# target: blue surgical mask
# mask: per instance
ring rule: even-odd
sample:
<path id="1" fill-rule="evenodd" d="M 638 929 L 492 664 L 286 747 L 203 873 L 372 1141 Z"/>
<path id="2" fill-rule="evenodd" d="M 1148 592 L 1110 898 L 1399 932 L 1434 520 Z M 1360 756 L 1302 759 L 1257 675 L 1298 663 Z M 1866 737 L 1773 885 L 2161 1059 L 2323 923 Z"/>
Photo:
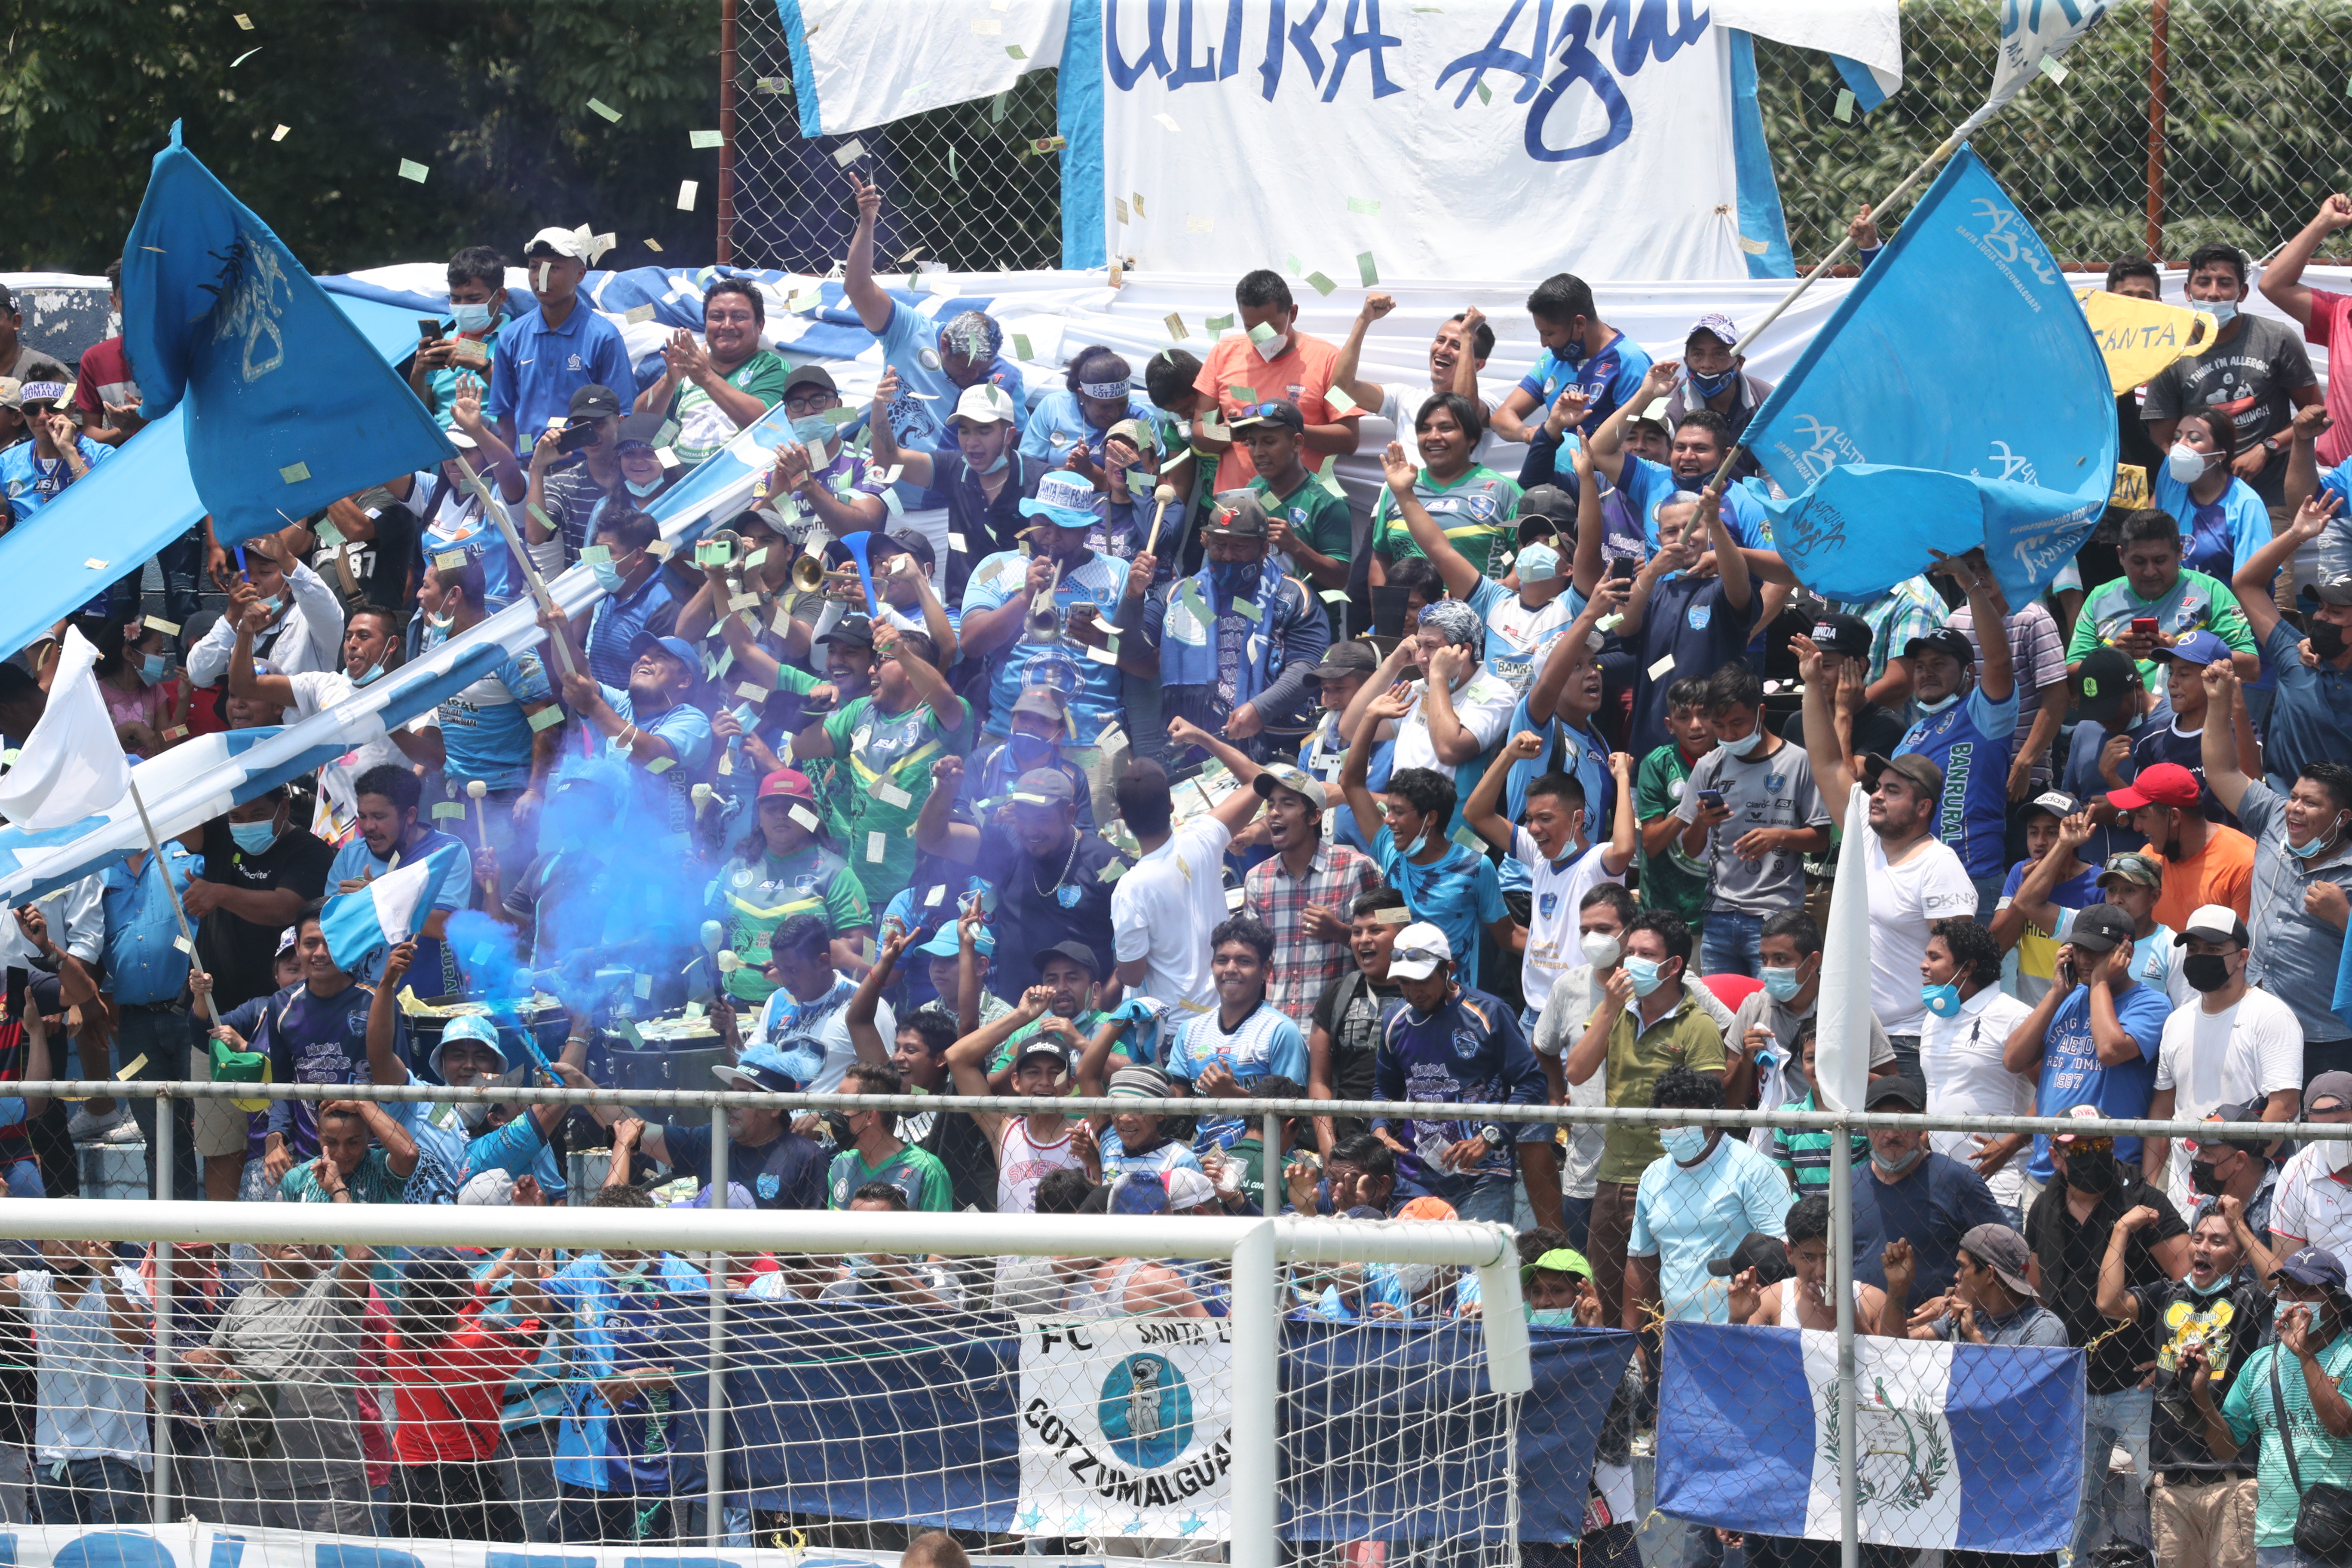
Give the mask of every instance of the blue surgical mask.
<path id="1" fill-rule="evenodd" d="M 2181 1282 L 2198 1296 L 2209 1297 L 2228 1289 L 2236 1280 L 2236 1270 L 2216 1274 L 2211 1283 L 2200 1286 L 2192 1277 L 2184 1276 Z"/>
<path id="2" fill-rule="evenodd" d="M 1573 1309 L 1529 1309 L 1526 1310 L 1528 1326 L 1535 1327 L 1572 1329 L 1580 1326 Z"/>
<path id="3" fill-rule="evenodd" d="M 623 574 L 614 563 L 607 560 L 589 563 L 593 578 L 606 594 L 618 594 L 623 588 Z"/>
<path id="4" fill-rule="evenodd" d="M 1009 464 L 1011 450 L 1009 445 L 1006 449 L 1001 452 L 995 461 L 984 468 L 976 471 L 981 474 L 994 474 L 1005 468 Z"/>
<path id="5" fill-rule="evenodd" d="M 1622 967 L 1631 981 L 1633 991 L 1637 996 L 1645 997 L 1656 991 L 1662 983 L 1662 962 L 1636 956 L 1627 956 L 1622 961 Z"/>
<path id="6" fill-rule="evenodd" d="M 169 667 L 167 659 L 160 655 L 143 655 L 141 661 L 141 674 L 143 681 L 151 686 L 160 683 L 164 678 Z"/>
<path id="7" fill-rule="evenodd" d="M 233 823 L 229 825 L 234 841 L 238 849 L 248 854 L 265 853 L 276 841 L 280 830 L 273 819 L 256 823 Z"/>
<path id="8" fill-rule="evenodd" d="M 371 684 L 381 678 L 385 672 L 383 663 L 379 662 L 362 673 L 351 678 L 354 688 L 362 688 Z"/>
<path id="9" fill-rule="evenodd" d="M 1047 738 L 1016 731 L 1008 737 L 1008 754 L 1016 771 L 1024 772 L 1050 764 L 1054 759 L 1054 742 Z"/>
<path id="10" fill-rule="evenodd" d="M 1730 755 L 1743 758 L 1750 754 L 1761 743 L 1765 731 L 1760 722 L 1746 736 L 1735 741 L 1724 741 L 1717 743 Z"/>
<path id="11" fill-rule="evenodd" d="M 1796 967 L 1764 967 L 1759 973 L 1764 990 L 1775 1000 L 1784 1003 L 1790 1001 L 1801 991 L 1802 984 Z"/>
<path id="12" fill-rule="evenodd" d="M 273 618 L 278 614 L 286 603 L 285 596 L 281 595 L 263 598 L 259 602 L 262 606 Z"/>
<path id="13" fill-rule="evenodd" d="M 1705 1149 L 1708 1133 L 1704 1127 L 1676 1127 L 1661 1130 L 1660 1138 L 1666 1153 L 1681 1163 L 1696 1160 Z"/>
<path id="14" fill-rule="evenodd" d="M 805 446 L 814 447 L 829 441 L 836 426 L 823 415 L 792 420 L 792 429 L 795 439 Z"/>
<path id="15" fill-rule="evenodd" d="M 1954 983 L 1933 986 L 1923 985 L 1920 990 L 1921 1001 L 1932 1014 L 1941 1018 L 1949 1018 L 1957 1016 L 1961 1009 L 1962 1001 L 1958 989 Z"/>
<path id="16" fill-rule="evenodd" d="M 2316 835 L 2306 843 L 2299 846 L 2288 841 L 2286 847 L 2298 859 L 2307 860 L 2316 856 L 2334 839 L 2342 825 L 2342 817 L 2340 813 L 2337 821 L 2324 834 Z"/>
<path id="17" fill-rule="evenodd" d="M 642 483 L 637 481 L 625 479 L 625 486 L 632 495 L 641 498 L 650 497 L 661 489 L 665 482 L 662 479 L 657 478 Z"/>
<path id="18" fill-rule="evenodd" d="M 1937 700 L 1915 700 L 1915 705 L 1921 713 L 1931 715 L 1937 714 L 1951 707 L 1958 699 L 1959 694 L 1955 692 Z"/>
<path id="19" fill-rule="evenodd" d="M 487 331 L 491 323 L 491 307 L 488 302 L 472 304 L 452 303 L 451 310 L 456 329 L 461 332 L 481 333 Z"/>
<path id="20" fill-rule="evenodd" d="M 1736 367 L 1714 376 L 1703 376 L 1692 372 L 1685 371 L 1687 384 L 1695 395 L 1703 399 L 1709 399 L 1721 394 L 1732 385 L 1740 372 Z"/>
<path id="21" fill-rule="evenodd" d="M 2199 300 L 2189 302 L 2192 309 L 2212 318 L 2217 328 L 2226 328 L 2236 317 L 2240 307 L 2236 301 L 2211 301 Z"/>

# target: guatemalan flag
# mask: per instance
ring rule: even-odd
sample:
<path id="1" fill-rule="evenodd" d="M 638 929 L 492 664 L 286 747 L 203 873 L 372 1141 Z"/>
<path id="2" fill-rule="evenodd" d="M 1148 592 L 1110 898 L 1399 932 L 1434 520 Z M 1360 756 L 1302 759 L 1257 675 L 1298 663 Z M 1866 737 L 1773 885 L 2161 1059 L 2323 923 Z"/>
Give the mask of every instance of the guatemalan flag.
<path id="1" fill-rule="evenodd" d="M 327 900 L 320 923 L 336 965 L 347 972 L 357 972 L 372 952 L 412 939 L 432 910 L 436 895 L 446 879 L 466 877 L 468 856 L 460 846 L 441 848 L 420 859 L 402 864 L 354 891 Z"/>
<path id="2" fill-rule="evenodd" d="M 2084 1358 L 2081 1351 L 1856 1338 L 1859 1539 L 1887 1546 L 2015 1553 L 2053 1552 L 2069 1542 L 2079 1498 L 2084 1409 Z M 1658 1430 L 1656 1505 L 1665 1514 L 1739 1532 L 1832 1541 L 1840 1538 L 1836 1339 L 1828 1331 L 1671 1322 L 1666 1325 Z"/>

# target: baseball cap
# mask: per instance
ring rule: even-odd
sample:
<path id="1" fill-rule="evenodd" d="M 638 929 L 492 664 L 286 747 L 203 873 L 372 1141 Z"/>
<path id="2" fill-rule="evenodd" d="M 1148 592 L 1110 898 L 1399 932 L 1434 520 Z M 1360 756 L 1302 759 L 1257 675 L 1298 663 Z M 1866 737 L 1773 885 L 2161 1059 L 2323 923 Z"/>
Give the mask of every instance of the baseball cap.
<path id="1" fill-rule="evenodd" d="M 622 413 L 620 401 L 612 388 L 599 384 L 591 384 L 578 388 L 572 394 L 567 411 L 572 418 L 617 416 Z"/>
<path id="2" fill-rule="evenodd" d="M 1388 972 L 1393 979 L 1420 980 L 1430 977 L 1441 963 L 1450 962 L 1453 956 L 1447 937 L 1436 925 L 1423 921 L 1408 925 L 1395 936 Z"/>
<path id="3" fill-rule="evenodd" d="M 929 957 L 947 959 L 958 958 L 961 953 L 961 937 L 958 926 L 952 922 L 941 925 L 929 941 L 915 947 L 913 951 Z M 984 956 L 992 955 L 996 943 L 994 936 L 984 925 L 975 933 L 974 951 Z"/>
<path id="4" fill-rule="evenodd" d="M 1353 640 L 1330 644 L 1321 662 L 1309 671 L 1310 678 L 1319 679 L 1339 679 L 1358 675 L 1369 676 L 1377 670 L 1380 660 L 1373 649 L 1364 643 Z"/>
<path id="5" fill-rule="evenodd" d="M 37 381 L 20 383 L 20 404 L 43 403 L 56 404 L 64 401 L 69 390 L 67 384 L 52 381 Z"/>
<path id="6" fill-rule="evenodd" d="M 803 385 L 817 385 L 829 392 L 838 394 L 838 386 L 829 371 L 821 364 L 810 363 L 794 367 L 789 374 L 782 391 L 787 398 L 794 389 Z"/>
<path id="7" fill-rule="evenodd" d="M 1011 396 L 992 382 L 982 382 L 965 388 L 961 395 L 949 423 L 963 421 L 978 425 L 996 423 L 1016 424 L 1015 409 Z"/>
<path id="8" fill-rule="evenodd" d="M 1014 715 L 1027 713 L 1047 719 L 1057 724 L 1064 722 L 1067 715 L 1067 702 L 1063 694 L 1055 689 L 1043 686 L 1033 686 L 1023 689 L 1010 710 Z"/>
<path id="9" fill-rule="evenodd" d="M 2305 604 L 2324 603 L 2337 606 L 2352 606 L 2352 573 L 2332 573 L 2299 588 L 2298 598 Z"/>
<path id="10" fill-rule="evenodd" d="M 471 437 L 461 430 L 452 427 L 443 431 L 444 438 L 453 447 L 461 451 L 470 451 L 478 449 L 478 445 Z M 0 379 L 0 405 L 16 406 L 9 401 L 5 388 L 15 385 L 13 382 Z"/>
<path id="11" fill-rule="evenodd" d="M 2023 804 L 2025 811 L 2042 811 L 2061 819 L 2075 814 L 2080 808 L 2079 803 L 2070 795 L 2061 790 L 2053 789 L 2041 794 Z"/>
<path id="12" fill-rule="evenodd" d="M 539 230 L 526 245 L 523 255 L 527 258 L 543 252 L 565 258 L 583 261 L 587 259 L 586 249 L 577 230 L 551 226 Z"/>
<path id="13" fill-rule="evenodd" d="M 21 411 L 22 404 L 22 382 L 16 377 L 0 377 L 0 406 Z"/>
<path id="14" fill-rule="evenodd" d="M 1167 1172 L 1165 1181 L 1171 1210 L 1180 1212 L 1217 1205 L 1216 1187 L 1202 1171 L 1184 1167 L 1173 1167 Z"/>
<path id="15" fill-rule="evenodd" d="M 1822 653 L 1866 660 L 1874 645 L 1874 634 L 1868 623 L 1857 616 L 1843 613 L 1828 613 L 1817 617 L 1810 637 Z"/>
<path id="16" fill-rule="evenodd" d="M 1891 759 L 1877 753 L 1867 753 L 1863 756 L 1865 787 L 1874 791 L 1884 773 L 1890 769 L 1911 782 L 1931 797 L 1940 797 L 1944 785 L 1943 770 L 1929 758 L 1918 753 L 1911 753 Z"/>
<path id="17" fill-rule="evenodd" d="M 1033 1033 L 1021 1041 L 1014 1052 L 1015 1067 L 1032 1058 L 1045 1057 L 1054 1059 L 1066 1074 L 1073 1070 L 1075 1064 L 1075 1054 L 1055 1037 L 1039 1033 Z"/>
<path id="18" fill-rule="evenodd" d="M 1102 970 L 1094 952 L 1087 944 L 1072 940 L 1044 948 L 1034 955 L 1033 963 L 1041 973 L 1046 960 L 1053 957 L 1063 957 L 1079 964 L 1092 976 L 1100 976 Z"/>
<path id="19" fill-rule="evenodd" d="M 273 957 L 282 955 L 297 944 L 297 927 L 283 928 L 273 953 Z"/>
<path id="20" fill-rule="evenodd" d="M 2003 1224 L 1989 1222 L 1973 1226 L 1960 1239 L 1958 1249 L 1975 1258 L 1981 1266 L 1991 1269 L 2008 1289 L 2027 1300 L 2039 1299 L 2027 1276 L 2029 1251 L 2021 1236 Z"/>
<path id="21" fill-rule="evenodd" d="M 2103 645 L 2088 652 L 2076 668 L 2079 715 L 2112 731 L 2119 726 L 2113 722 L 2126 700 L 2141 685 L 2136 663 L 2119 650 Z"/>
<path id="22" fill-rule="evenodd" d="M 502 1168 L 481 1171 L 467 1181 L 461 1188 L 456 1201 L 459 1206 L 510 1206 L 516 1179 Z"/>
<path id="23" fill-rule="evenodd" d="M 1591 1265 L 1582 1254 L 1571 1248 L 1553 1248 L 1540 1255 L 1534 1260 L 1522 1266 L 1520 1275 L 1523 1286 L 1530 1282 L 1534 1274 L 1539 1270 L 1581 1276 L 1589 1279 L 1592 1278 Z"/>
<path id="24" fill-rule="evenodd" d="M 2250 933 L 2245 923 L 2231 907 L 2207 903 L 2194 909 L 2175 937 L 2175 946 L 2183 945 L 2191 938 L 2211 942 L 2231 942 L 2242 947 L 2250 946 Z"/>
<path id="25" fill-rule="evenodd" d="M 641 632 L 630 642 L 629 658 L 632 664 L 646 651 L 657 647 L 667 656 L 677 660 L 689 674 L 698 678 L 701 672 L 699 658 L 689 644 L 677 637 L 658 637 L 649 632 Z"/>
<path id="26" fill-rule="evenodd" d="M 1131 1171 L 1118 1177 L 1110 1186 L 1107 1212 L 1120 1215 L 1146 1215 L 1169 1214 L 1171 1208 L 1168 1189 L 1157 1176 L 1142 1171 Z"/>
<path id="27" fill-rule="evenodd" d="M 2243 1124 L 2262 1121 L 2265 1100 L 2257 1100 L 2216 1107 L 2201 1120 L 2218 1124 Z M 2252 1154 L 2263 1155 L 2271 1145 L 2265 1142 L 2200 1136 L 2186 1141 L 2190 1146 L 2192 1154 L 2207 1148 L 2241 1150 Z"/>
<path id="28" fill-rule="evenodd" d="M 676 428 L 663 413 L 656 411 L 625 414 L 617 426 L 616 447 L 637 445 L 656 447 L 667 445 Z"/>
<path id="29" fill-rule="evenodd" d="M 1947 626 L 1938 628 L 1924 636 L 1907 639 L 1904 648 L 1904 658 L 1915 658 L 1923 652 L 1942 652 L 1954 658 L 1965 668 L 1973 668 L 1976 660 L 1975 648 L 1967 637 L 1954 628 Z"/>
<path id="30" fill-rule="evenodd" d="M 781 768 L 770 773 L 763 777 L 756 791 L 755 799 L 782 797 L 814 803 L 815 796 L 813 782 L 803 773 L 795 769 Z"/>
<path id="31" fill-rule="evenodd" d="M 2344 1290 L 2347 1284 L 2346 1268 L 2331 1251 L 2318 1247 L 2305 1247 L 2277 1265 L 2271 1276 L 2272 1279 L 2285 1279 L 2305 1285 Z"/>
<path id="32" fill-rule="evenodd" d="M 1278 787 L 1307 798 L 1318 815 L 1328 807 L 1328 795 L 1323 784 L 1294 764 L 1274 764 L 1266 767 L 1252 779 L 1252 787 L 1261 798 L 1269 798 Z"/>
<path id="33" fill-rule="evenodd" d="M 2163 878 L 2160 861 L 2138 851 L 2125 851 L 2110 858 L 2101 870 L 2095 883 L 2103 888 L 2109 878 L 2117 878 L 2153 889 L 2161 889 Z"/>
<path id="34" fill-rule="evenodd" d="M 2339 1070 L 2317 1074 L 2305 1089 L 2303 1099 L 2303 1111 L 2305 1116 L 2321 1108 L 2320 1101 L 2330 1100 L 2337 1100 L 2340 1106 L 2352 1106 L 2352 1073 Z"/>
<path id="35" fill-rule="evenodd" d="M 2219 637 L 2210 630 L 2198 629 L 2180 635 L 2171 647 L 2156 648 L 2150 658 L 2158 662 L 2175 660 L 2201 667 L 2229 658 L 2231 651 Z"/>
<path id="36" fill-rule="evenodd" d="M 1076 789 L 1068 776 L 1056 769 L 1031 769 L 1017 777 L 1010 798 L 1016 804 L 1048 806 L 1075 804 Z"/>
<path id="37" fill-rule="evenodd" d="M 1875 1109 L 1890 1101 L 1899 1102 L 1906 1110 L 1924 1112 L 1926 1098 L 1924 1080 L 1899 1073 L 1895 1075 L 1870 1079 L 1865 1085 L 1864 1105 L 1865 1110 Z"/>
<path id="38" fill-rule="evenodd" d="M 2109 792 L 2107 799 L 2116 809 L 2128 812 L 2152 804 L 2168 807 L 2186 807 L 2197 805 L 2201 797 L 2201 787 L 2196 775 L 2180 764 L 2162 762 L 2142 769 L 2132 783 L 2121 789 Z"/>
<path id="39" fill-rule="evenodd" d="M 813 647 L 836 642 L 845 646 L 870 647 L 873 644 L 873 628 L 870 617 L 862 613 L 851 613 L 843 616 L 830 626 L 812 638 Z"/>
<path id="40" fill-rule="evenodd" d="M 1157 1068 L 1147 1065 L 1135 1065 L 1119 1069 L 1112 1074 L 1108 1085 L 1108 1096 L 1111 1098 L 1164 1099 L 1168 1096 L 1170 1081 L 1166 1074 Z"/>
<path id="41" fill-rule="evenodd" d="M 1244 489 L 1220 491 L 1214 496 L 1215 509 L 1202 526 L 1201 532 L 1203 538 L 1264 539 L 1269 532 L 1268 520 L 1256 492 Z"/>
<path id="42" fill-rule="evenodd" d="M 1035 497 L 1021 500 L 1018 510 L 1024 516 L 1039 518 L 1050 525 L 1070 528 L 1090 528 L 1101 519 L 1095 508 L 1096 493 L 1089 482 L 1068 469 L 1050 470 L 1040 478 Z"/>
<path id="43" fill-rule="evenodd" d="M 1727 346 L 1736 346 L 1739 341 L 1738 330 L 1729 317 L 1720 312 L 1710 312 L 1701 317 L 1686 333 L 1685 342 L 1703 332 L 1715 336 Z"/>
<path id="44" fill-rule="evenodd" d="M 1158 454 L 1162 450 L 1160 434 L 1150 420 L 1130 417 L 1119 421 L 1109 426 L 1105 435 L 1106 443 L 1111 439 L 1124 439 L 1136 447 L 1139 454 Z"/>
<path id="45" fill-rule="evenodd" d="M 2080 1132 L 2062 1132 L 2052 1135 L 2050 1141 L 2053 1144 L 2067 1145 L 2075 1152 L 2112 1146 L 2114 1137 L 2109 1133 L 2084 1131 Z M 2066 1110 L 2063 1115 L 2068 1120 L 2097 1120 L 2102 1118 L 2102 1111 L 2095 1104 L 2076 1104 Z"/>
<path id="46" fill-rule="evenodd" d="M 2133 939 L 2135 921 L 2119 905 L 2102 903 L 2089 906 L 2075 912 L 2070 922 L 2066 940 L 2074 945 L 2096 952 L 2108 952 Z"/>
<path id="47" fill-rule="evenodd" d="M 1705 1266 L 1708 1274 L 1717 1278 L 1731 1279 L 1753 1268 L 1760 1284 L 1769 1285 L 1793 1277 L 1794 1269 L 1788 1260 L 1785 1245 L 1780 1238 L 1753 1231 L 1747 1234 L 1730 1255 L 1711 1260 Z"/>
<path id="48" fill-rule="evenodd" d="M 1305 422 L 1299 409 L 1290 402 L 1276 400 L 1255 404 L 1244 408 L 1239 416 L 1230 421 L 1230 427 L 1236 431 L 1255 426 L 1265 426 L 1285 428 L 1297 434 L 1303 434 Z"/>
<path id="49" fill-rule="evenodd" d="M 794 1092 L 822 1069 L 822 1061 L 814 1052 L 797 1050 L 788 1055 L 772 1045 L 761 1044 L 745 1050 L 734 1065 L 719 1064 L 711 1068 L 715 1077 L 728 1089 L 753 1092 Z"/>
<path id="50" fill-rule="evenodd" d="M 1549 484 L 1539 484 L 1526 490 L 1519 499 L 1516 514 L 1520 525 L 1519 537 L 1523 542 L 1530 537 L 1573 531 L 1578 510 L 1577 498 L 1562 488 Z"/>

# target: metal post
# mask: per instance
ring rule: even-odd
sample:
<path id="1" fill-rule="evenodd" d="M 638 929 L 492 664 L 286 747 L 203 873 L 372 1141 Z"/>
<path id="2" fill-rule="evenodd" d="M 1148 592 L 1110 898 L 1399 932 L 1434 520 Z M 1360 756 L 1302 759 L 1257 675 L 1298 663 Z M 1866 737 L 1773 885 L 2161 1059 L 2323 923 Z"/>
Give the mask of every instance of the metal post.
<path id="1" fill-rule="evenodd" d="M 733 157 L 737 121 L 736 106 L 737 76 L 739 71 L 736 0 L 720 0 L 719 111 L 719 149 L 716 190 L 716 234 L 714 256 L 717 265 L 730 266 L 734 181 Z"/>
<path id="2" fill-rule="evenodd" d="M 720 1542 L 725 1489 L 724 1424 L 725 1420 L 723 1352 L 725 1335 L 726 1253 L 714 1249 L 708 1255 L 709 1273 L 708 1372 L 706 1399 L 706 1544 L 715 1550 Z M 729 1140 L 725 1109 L 714 1106 L 711 1112 L 711 1187 L 709 1208 L 715 1213 L 727 1208 L 729 1176 Z"/>
<path id="3" fill-rule="evenodd" d="M 152 1522 L 159 1530 L 171 1523 L 172 1459 L 171 1440 L 173 1274 L 171 1242 L 159 1241 L 154 1244 L 155 1268 L 153 1386 L 152 1400 L 154 1411 L 152 1451 Z M 163 1093 L 156 1094 L 156 1198 L 168 1204 L 174 1200 L 175 1102 Z"/>
<path id="4" fill-rule="evenodd" d="M 2168 0 L 2153 0 L 2148 78 L 2146 247 L 2148 260 L 2161 262 L 2164 217 L 2164 161 L 2168 90 Z"/>
<path id="5" fill-rule="evenodd" d="M 1853 1168 L 1850 1132 L 1842 1121 L 1832 1133 L 1829 1191 L 1831 1202 L 1831 1284 L 1835 1301 L 1839 1392 L 1837 1426 L 1840 1482 L 1841 1568 L 1859 1568 L 1857 1487 L 1855 1329 L 1853 1305 Z"/>
<path id="6" fill-rule="evenodd" d="M 1277 1349 L 1276 1223 L 1263 1219 L 1233 1248 L 1232 1258 L 1233 1389 L 1234 1396 L 1230 1563 L 1233 1568 L 1276 1568 L 1280 1557 L 1276 1543 L 1279 1447 L 1276 1431 L 1279 1365 Z"/>

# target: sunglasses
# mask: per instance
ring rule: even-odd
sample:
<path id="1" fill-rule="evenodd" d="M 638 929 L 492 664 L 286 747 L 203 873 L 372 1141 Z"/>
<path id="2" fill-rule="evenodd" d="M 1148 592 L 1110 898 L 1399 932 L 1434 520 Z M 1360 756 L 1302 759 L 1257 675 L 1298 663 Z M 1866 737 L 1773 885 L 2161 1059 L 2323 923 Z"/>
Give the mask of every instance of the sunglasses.
<path id="1" fill-rule="evenodd" d="M 2111 1152 L 2116 1140 L 2109 1136 L 2062 1135 L 2053 1141 L 2063 1146 L 2067 1153 Z"/>

